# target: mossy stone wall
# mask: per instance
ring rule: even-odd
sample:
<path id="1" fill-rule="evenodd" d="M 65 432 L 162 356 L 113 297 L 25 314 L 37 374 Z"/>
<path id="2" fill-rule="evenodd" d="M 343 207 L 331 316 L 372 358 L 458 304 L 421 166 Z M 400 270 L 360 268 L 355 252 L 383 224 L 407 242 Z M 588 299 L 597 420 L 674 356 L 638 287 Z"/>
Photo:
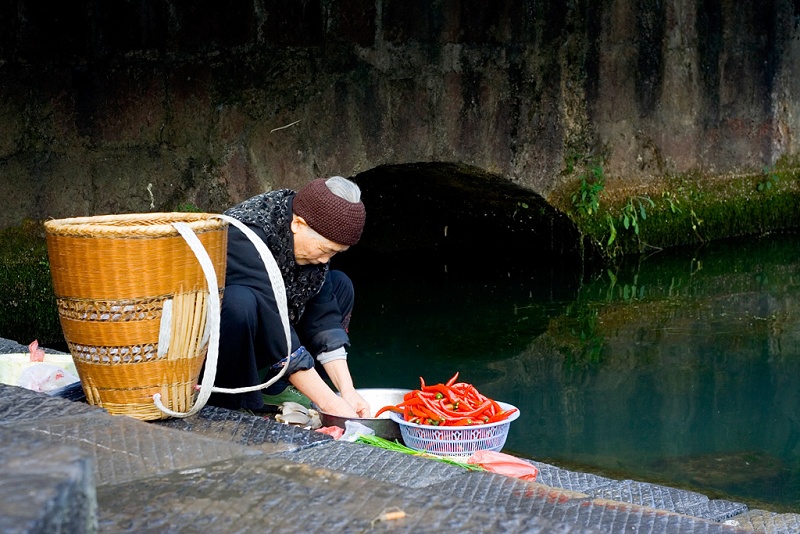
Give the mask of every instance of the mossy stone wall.
<path id="1" fill-rule="evenodd" d="M 690 182 L 689 189 L 757 173 L 797 157 L 800 93 L 797 3 L 792 1 L 624 0 L 545 2 L 530 1 L 312 0 L 105 2 L 98 0 L 52 5 L 25 0 L 0 5 L 0 194 L 6 201 L 0 227 L 19 225 L 23 220 L 117 212 L 173 210 L 182 205 L 215 212 L 265 189 L 299 186 L 314 177 L 338 174 L 355 177 L 377 168 L 435 162 L 470 166 L 536 193 L 568 214 L 574 209 L 569 200 L 588 164 L 600 164 L 608 178 L 606 203 L 628 201 L 613 192 L 644 191 L 653 201 L 674 191 L 674 176 Z M 743 229 L 786 224 L 783 214 L 796 207 L 796 195 L 780 200 L 779 215 L 770 217 L 771 203 Z M 694 231 L 669 228 L 647 242 L 657 246 L 693 239 Z M 710 226 L 716 215 L 694 211 L 705 223 L 709 238 L 742 229 Z"/>

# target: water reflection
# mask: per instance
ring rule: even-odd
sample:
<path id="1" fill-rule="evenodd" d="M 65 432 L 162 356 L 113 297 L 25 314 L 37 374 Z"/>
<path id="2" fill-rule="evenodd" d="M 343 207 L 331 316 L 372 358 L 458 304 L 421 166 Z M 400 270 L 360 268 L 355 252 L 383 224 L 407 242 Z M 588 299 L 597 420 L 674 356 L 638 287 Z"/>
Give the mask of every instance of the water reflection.
<path id="1" fill-rule="evenodd" d="M 444 272 L 443 264 L 422 258 L 399 265 L 359 258 L 347 262 L 358 289 L 352 336 L 352 364 L 357 382 L 364 386 L 416 387 L 420 373 L 429 381 L 445 380 L 456 370 L 491 396 L 520 406 L 523 416 L 513 425 L 506 448 L 533 458 L 623 478 L 662 482 L 777 510 L 800 510 L 800 396 L 796 382 L 800 374 L 800 238 L 794 234 L 708 245 L 699 249 L 666 251 L 596 272 L 581 284 L 573 269 L 506 263 L 506 269 L 481 269 Z M 374 268 L 356 268 L 365 263 Z"/>

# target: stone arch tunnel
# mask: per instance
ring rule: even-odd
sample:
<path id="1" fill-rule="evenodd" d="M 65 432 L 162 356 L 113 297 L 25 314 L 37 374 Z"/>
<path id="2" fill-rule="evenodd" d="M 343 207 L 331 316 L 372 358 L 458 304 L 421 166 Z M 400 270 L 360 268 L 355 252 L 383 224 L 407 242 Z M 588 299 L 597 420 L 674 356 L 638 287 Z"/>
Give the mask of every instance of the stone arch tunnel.
<path id="1" fill-rule="evenodd" d="M 511 263 L 546 262 L 557 256 L 562 261 L 578 261 L 582 256 L 581 237 L 573 222 L 540 196 L 501 177 L 471 166 L 447 163 L 416 163 L 377 167 L 352 177 L 360 186 L 368 214 L 367 223 L 360 246 L 375 252 L 396 258 L 407 252 L 426 255 L 428 261 L 441 264 L 454 263 L 453 267 L 466 263 L 486 269 L 505 269 L 510 258 Z"/>

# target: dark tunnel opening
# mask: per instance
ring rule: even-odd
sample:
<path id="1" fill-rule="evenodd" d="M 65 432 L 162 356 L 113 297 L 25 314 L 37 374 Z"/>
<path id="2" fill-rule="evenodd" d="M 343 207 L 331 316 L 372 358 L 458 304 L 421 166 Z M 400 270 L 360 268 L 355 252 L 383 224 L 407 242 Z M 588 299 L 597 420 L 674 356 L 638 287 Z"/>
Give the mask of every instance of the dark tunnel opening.
<path id="1" fill-rule="evenodd" d="M 580 282 L 585 261 L 580 234 L 567 216 L 550 205 L 539 195 L 496 175 L 465 165 L 437 163 L 380 166 L 353 177 L 360 187 L 367 212 L 367 220 L 361 242 L 350 251 L 334 259 L 333 268 L 370 269 L 379 264 L 391 264 L 416 276 L 429 275 L 466 276 L 524 275 L 556 277 L 553 282 Z"/>

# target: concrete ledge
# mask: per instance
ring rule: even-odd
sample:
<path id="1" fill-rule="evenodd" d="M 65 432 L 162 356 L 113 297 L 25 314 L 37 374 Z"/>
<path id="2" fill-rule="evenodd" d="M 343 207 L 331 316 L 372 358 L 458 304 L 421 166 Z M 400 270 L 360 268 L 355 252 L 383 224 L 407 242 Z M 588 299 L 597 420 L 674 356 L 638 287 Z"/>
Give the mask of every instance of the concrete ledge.
<path id="1" fill-rule="evenodd" d="M 4 532 L 138 532 L 318 531 L 361 532 L 366 530 L 504 532 L 605 532 L 674 533 L 761 532 L 780 534 L 800 531 L 800 515 L 747 510 L 745 504 L 709 499 L 695 492 L 628 480 L 614 480 L 532 461 L 541 471 L 536 484 L 489 473 L 476 473 L 436 461 L 357 444 L 338 442 L 320 434 L 280 424 L 268 418 L 208 406 L 190 418 L 147 423 L 123 416 L 112 416 L 94 406 L 0 384 L 0 521 Z M 402 509 L 404 518 L 382 522 L 381 514 L 390 509 Z"/>
<path id="2" fill-rule="evenodd" d="M 0 524 L 4 533 L 52 533 L 56 532 L 73 533 L 95 532 L 97 528 L 97 503 L 95 490 L 94 463 L 90 456 L 72 447 L 54 445 L 38 440 L 33 435 L 21 432 L 12 432 L 4 429 L 0 433 L 0 463 L 3 467 L 0 483 Z"/>

